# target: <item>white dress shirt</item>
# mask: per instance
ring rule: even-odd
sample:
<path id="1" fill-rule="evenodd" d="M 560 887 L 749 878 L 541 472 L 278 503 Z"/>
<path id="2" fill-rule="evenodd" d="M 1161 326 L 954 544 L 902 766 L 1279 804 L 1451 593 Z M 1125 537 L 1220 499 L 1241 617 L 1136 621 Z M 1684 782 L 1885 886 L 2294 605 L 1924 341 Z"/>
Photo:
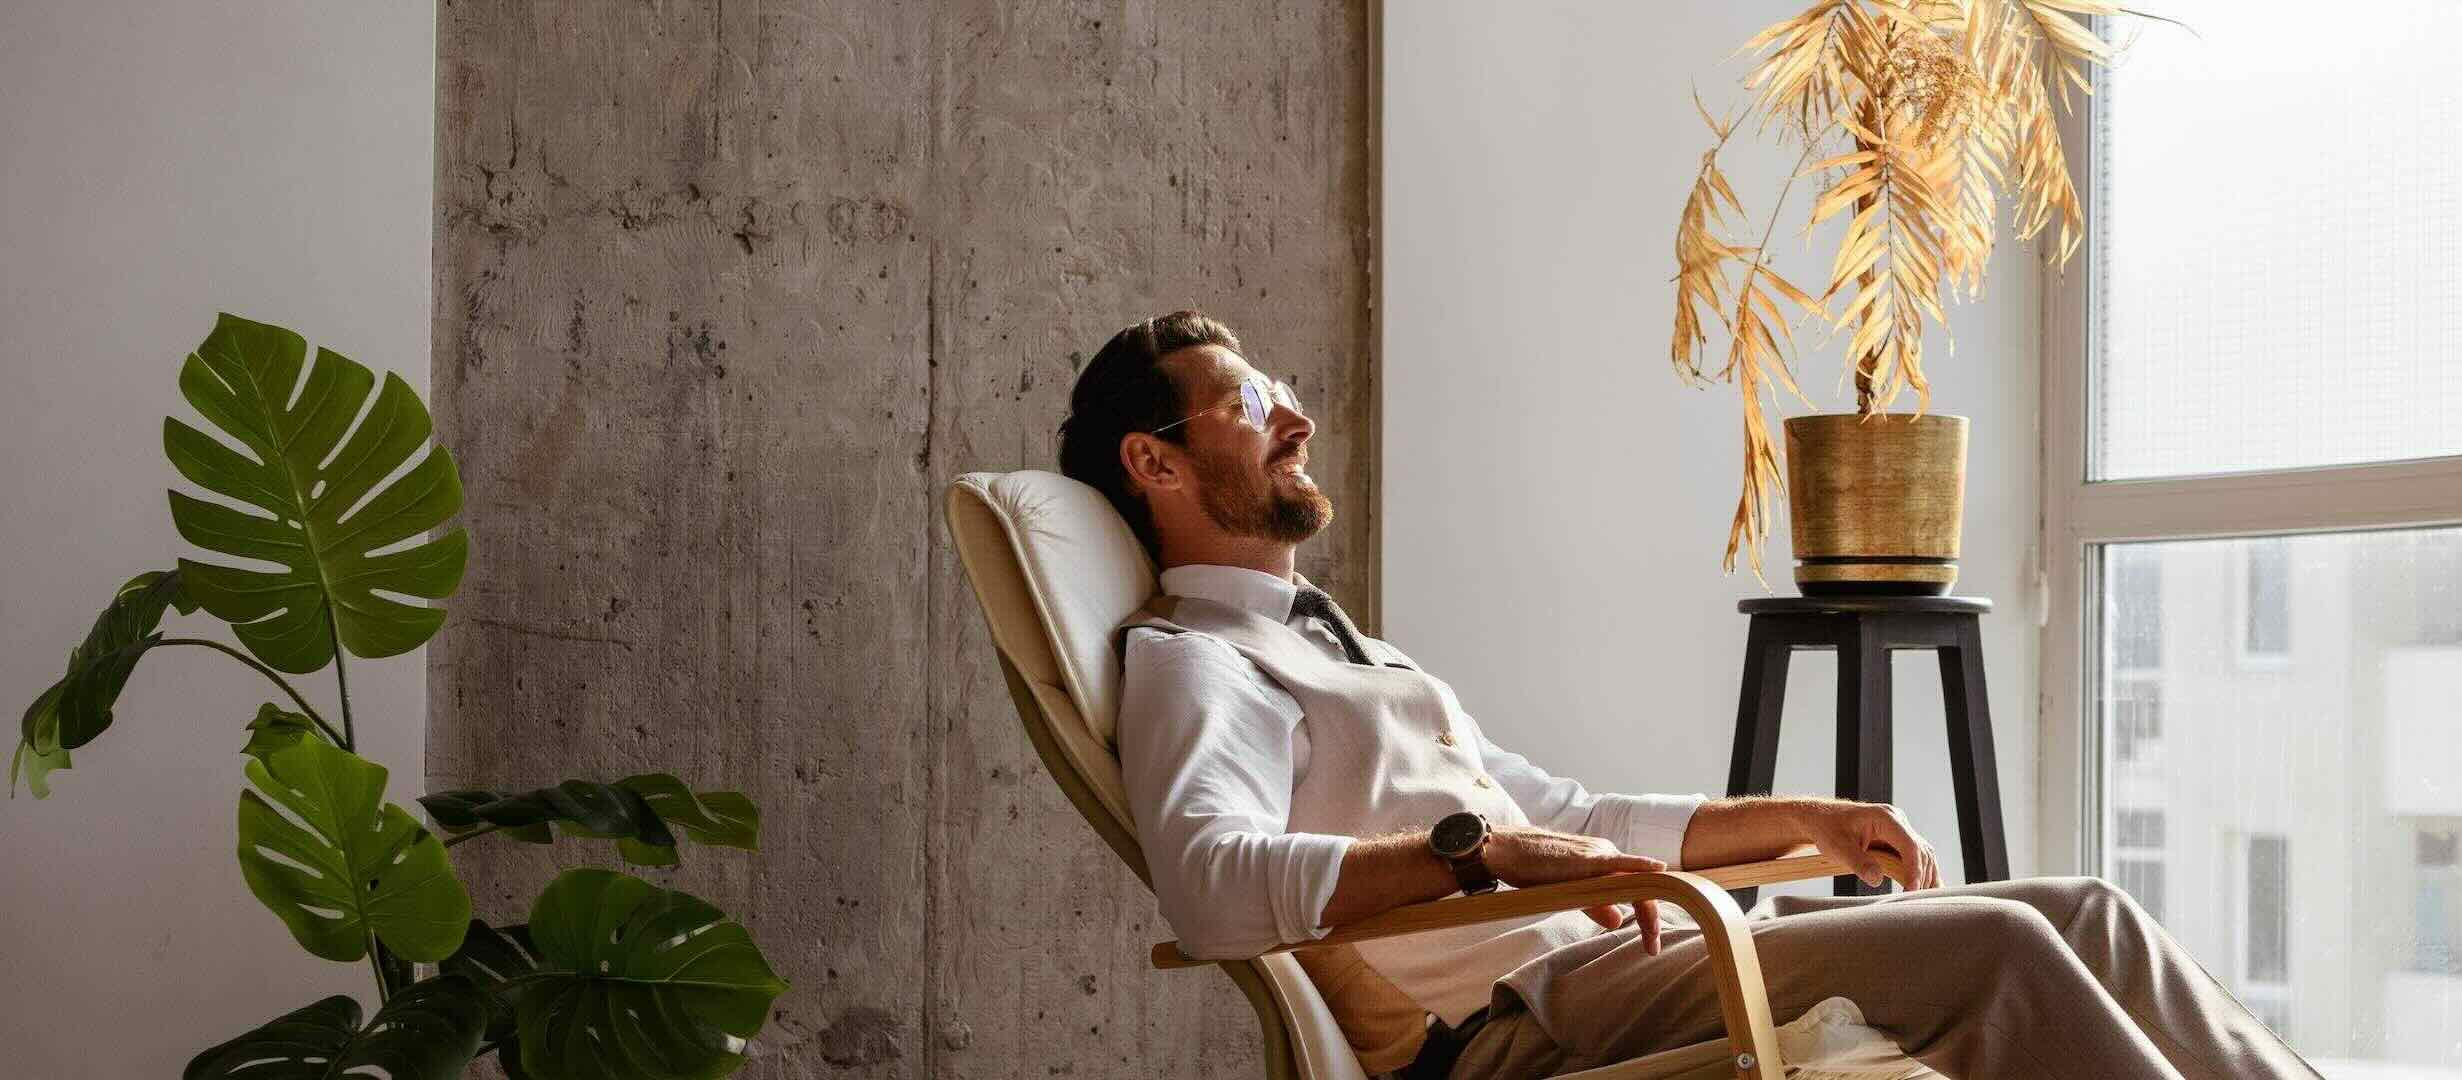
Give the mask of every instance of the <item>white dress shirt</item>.
<path id="1" fill-rule="evenodd" d="M 1293 791 L 1310 764 L 1310 738 L 1299 703 L 1226 642 L 1206 635 L 1138 628 L 1127 638 L 1118 741 L 1127 794 L 1161 910 L 1189 956 L 1204 958 L 1252 957 L 1278 945 L 1321 937 L 1329 929 L 1320 924 L 1353 836 L 1285 831 Z M 1605 838 L 1623 850 L 1679 865 L 1683 835 L 1703 796 L 1593 794 L 1573 780 L 1554 776 L 1480 735 L 1482 767 L 1538 827 Z M 1238 567 L 1185 564 L 1162 572 L 1161 591 L 1237 607 L 1277 619 L 1317 641 L 1334 657 L 1344 656 L 1338 637 L 1317 618 L 1291 615 L 1296 585 L 1275 575 Z"/>

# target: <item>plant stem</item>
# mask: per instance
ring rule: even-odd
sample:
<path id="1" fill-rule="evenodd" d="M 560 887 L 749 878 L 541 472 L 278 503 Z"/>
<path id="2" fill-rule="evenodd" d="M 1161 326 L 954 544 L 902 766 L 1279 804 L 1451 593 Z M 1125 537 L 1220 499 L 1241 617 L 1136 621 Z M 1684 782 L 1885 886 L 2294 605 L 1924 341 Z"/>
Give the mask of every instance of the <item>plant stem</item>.
<path id="1" fill-rule="evenodd" d="M 1753 250 L 1753 257 L 1738 286 L 1739 314 L 1743 303 L 1749 303 L 1749 292 L 1754 276 L 1767 272 L 1768 246 L 1776 224 L 1797 181 L 1801 178 L 1805 164 L 1813 158 L 1818 147 L 1818 141 L 1808 133 L 1805 147 L 1781 189 L 1766 220 L 1760 240 Z M 1782 352 L 1778 357 L 1782 372 L 1789 368 L 1787 359 Z M 1785 384 L 1792 390 L 1794 381 L 1789 371 Z M 1757 391 L 1748 395 L 1757 404 Z M 1803 399 L 1802 392 L 1796 390 L 1797 398 Z"/>
<path id="2" fill-rule="evenodd" d="M 1858 416 L 1869 416 L 1875 411 L 1873 375 L 1878 362 L 1877 351 L 1855 360 L 1854 379 L 1856 390 Z M 1868 268 L 1858 276 L 1859 288 L 1869 290 L 1877 280 L 1877 272 Z M 1866 195 L 1856 199 L 1856 209 L 1859 214 L 1877 203 L 1877 196 Z M 1870 148 L 1859 139 L 1857 144 L 1859 151 Z"/>
<path id="3" fill-rule="evenodd" d="M 345 741 L 342 748 L 355 752 L 355 736 L 345 671 L 346 651 L 339 639 L 338 624 L 329 602 L 325 611 L 334 646 L 334 660 Z"/>
<path id="4" fill-rule="evenodd" d="M 184 645 L 205 647 L 225 653 L 262 674 L 282 689 L 306 716 L 320 728 L 328 739 L 339 746 L 349 749 L 341 734 L 337 733 L 288 681 L 273 670 L 244 653 L 218 641 L 200 638 L 165 638 L 157 642 L 158 646 Z"/>
<path id="5" fill-rule="evenodd" d="M 1869 417 L 1877 410 L 1876 391 L 1873 380 L 1881 356 L 1876 350 L 1854 360 L 1858 416 Z M 1879 102 L 1884 90 L 1876 87 L 1870 89 L 1861 104 L 1859 119 L 1865 130 L 1886 135 L 1886 119 Z M 1859 214 L 1878 204 L 1880 197 L 1876 191 L 1858 198 L 1856 205 Z M 1878 279 L 1877 271 L 1868 268 L 1858 277 L 1859 289 L 1869 290 Z M 1883 29 L 1883 55 L 1888 55 L 1893 48 L 1897 32 L 1894 26 Z M 1880 147 L 1857 136 L 1855 144 L 1858 151 L 1876 151 Z M 1877 163 L 1892 184 L 1896 179 L 1890 175 L 1891 167 L 1884 158 Z M 1893 247 L 1889 254 L 1893 276 L 1899 256 Z M 1894 303 L 1907 303 L 1907 297 L 1891 297 Z M 1893 201 L 1891 208 L 1894 228 L 1897 209 Z"/>
<path id="6" fill-rule="evenodd" d="M 396 992 L 407 989 L 417 982 L 416 965 L 394 952 L 379 939 L 376 944 L 383 968 L 387 974 Z"/>
<path id="7" fill-rule="evenodd" d="M 1874 378 L 1880 355 L 1877 350 L 1854 359 L 1858 415 L 1869 417 L 1876 410 Z M 1877 105 L 1867 100 L 1858 119 L 1867 131 L 1881 131 L 1883 122 Z M 1873 191 L 1856 199 L 1856 213 L 1861 214 L 1879 203 L 1880 195 Z M 1858 277 L 1859 289 L 1870 290 L 1878 280 L 1878 271 L 1867 267 Z M 1856 149 L 1865 153 L 1879 148 L 1859 137 L 1855 141 Z M 1879 163 L 1884 175 L 1888 175 L 1889 166 L 1885 161 Z M 1889 253 L 1893 269 L 1898 255 L 1894 250 Z M 1893 297 L 1894 302 L 1906 302 L 1904 297 Z M 1891 208 L 1894 220 L 1896 209 L 1894 204 Z"/>
<path id="8" fill-rule="evenodd" d="M 506 826 L 495 823 L 490 823 L 469 831 L 445 838 L 442 843 L 446 848 L 488 833 L 500 830 Z"/>
<path id="9" fill-rule="evenodd" d="M 392 993 L 391 983 L 385 968 L 382 946 L 371 931 L 366 935 L 368 948 L 367 953 L 372 972 L 374 973 L 379 994 L 380 1007 L 389 1001 Z"/>

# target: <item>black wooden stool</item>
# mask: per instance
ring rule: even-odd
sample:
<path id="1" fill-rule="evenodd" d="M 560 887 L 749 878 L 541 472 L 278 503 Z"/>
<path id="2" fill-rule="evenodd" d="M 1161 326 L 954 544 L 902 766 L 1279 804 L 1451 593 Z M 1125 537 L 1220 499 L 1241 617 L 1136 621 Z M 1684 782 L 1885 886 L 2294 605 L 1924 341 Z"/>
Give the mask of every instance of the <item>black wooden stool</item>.
<path id="1" fill-rule="evenodd" d="M 1836 795 L 1857 801 L 1886 802 L 1892 800 L 1891 650 L 1928 649 L 1937 651 L 1947 718 L 1947 735 L 1964 866 L 1969 882 L 2007 879 L 2008 864 L 1981 648 L 1979 616 L 1991 609 L 1990 600 L 1976 597 L 1920 596 L 1916 597 L 1801 597 L 1745 599 L 1737 607 L 1750 618 L 1728 792 L 1730 796 L 1771 794 L 1788 667 L 1793 650 L 1824 648 L 1838 651 Z M 1834 878 L 1836 895 L 1865 895 L 1887 890 L 1889 884 L 1868 888 L 1851 875 Z M 1739 905 L 1750 907 L 1758 890 L 1736 890 Z"/>

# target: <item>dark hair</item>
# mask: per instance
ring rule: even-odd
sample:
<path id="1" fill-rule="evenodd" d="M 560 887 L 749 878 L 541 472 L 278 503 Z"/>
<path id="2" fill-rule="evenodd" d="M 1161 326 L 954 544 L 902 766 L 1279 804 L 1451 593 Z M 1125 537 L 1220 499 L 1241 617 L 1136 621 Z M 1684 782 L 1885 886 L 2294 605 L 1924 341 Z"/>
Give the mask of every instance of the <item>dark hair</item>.
<path id="1" fill-rule="evenodd" d="M 1116 333 L 1085 366 L 1073 388 L 1070 413 L 1060 426 L 1060 471 L 1101 491 L 1127 521 L 1146 551 L 1160 561 L 1159 539 L 1143 497 L 1130 489 L 1118 447 L 1127 434 L 1148 431 L 1182 418 L 1185 405 L 1179 387 L 1158 364 L 1165 357 L 1189 347 L 1211 344 L 1238 352 L 1240 343 L 1229 327 L 1197 311 L 1185 310 L 1143 320 Z M 1156 437 L 1185 446 L 1185 427 L 1159 433 Z"/>

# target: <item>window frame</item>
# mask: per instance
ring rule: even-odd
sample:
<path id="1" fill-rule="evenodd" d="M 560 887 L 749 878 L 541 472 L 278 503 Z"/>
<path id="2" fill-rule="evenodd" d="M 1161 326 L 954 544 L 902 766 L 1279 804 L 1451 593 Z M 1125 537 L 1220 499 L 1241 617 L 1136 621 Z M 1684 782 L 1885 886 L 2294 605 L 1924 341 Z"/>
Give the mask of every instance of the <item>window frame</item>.
<path id="1" fill-rule="evenodd" d="M 2035 557 L 2040 700 L 2036 834 L 2039 871 L 2057 874 L 2102 873 L 2109 784 L 2102 765 L 2104 735 L 2095 704 L 2103 650 L 2088 647 L 2101 640 L 2101 544 L 2462 525 L 2462 456 L 2224 474 L 2090 481 L 2088 451 L 2094 445 L 2092 383 L 2101 338 L 2096 260 L 2109 241 L 2099 201 L 2104 168 L 2095 134 L 2108 94 L 2079 95 L 2059 123 L 2088 227 L 2083 244 L 2065 270 L 2038 258 L 2042 323 L 2038 476 L 2042 499 Z"/>

